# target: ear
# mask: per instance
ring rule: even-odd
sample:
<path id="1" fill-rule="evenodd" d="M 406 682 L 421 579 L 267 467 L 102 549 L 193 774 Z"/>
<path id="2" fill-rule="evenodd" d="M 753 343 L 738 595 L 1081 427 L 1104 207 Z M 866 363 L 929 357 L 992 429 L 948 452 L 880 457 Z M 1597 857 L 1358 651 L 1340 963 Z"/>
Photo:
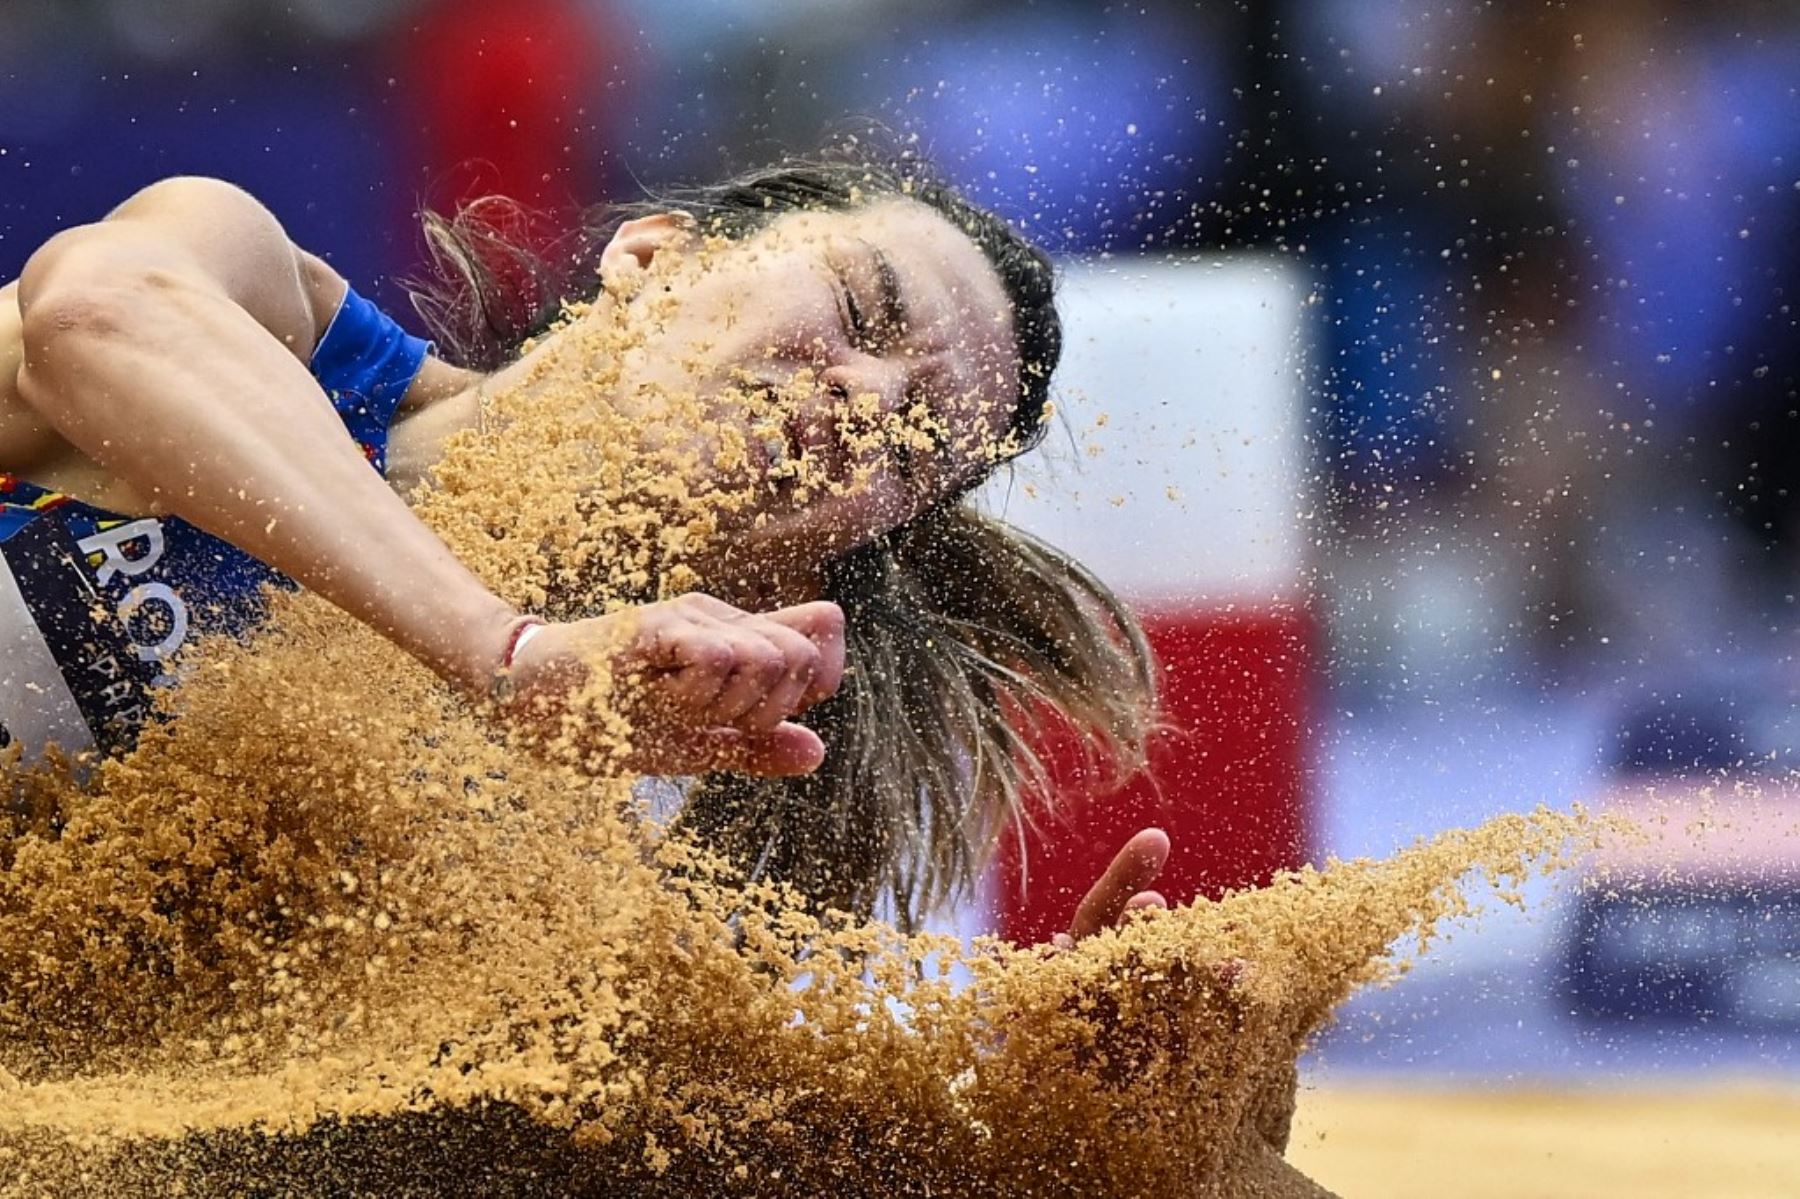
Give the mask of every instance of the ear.
<path id="1" fill-rule="evenodd" d="M 600 268 L 603 276 L 617 280 L 646 269 L 658 254 L 681 251 L 692 236 L 694 220 L 686 213 L 672 211 L 627 220 L 619 226 L 601 253 Z"/>

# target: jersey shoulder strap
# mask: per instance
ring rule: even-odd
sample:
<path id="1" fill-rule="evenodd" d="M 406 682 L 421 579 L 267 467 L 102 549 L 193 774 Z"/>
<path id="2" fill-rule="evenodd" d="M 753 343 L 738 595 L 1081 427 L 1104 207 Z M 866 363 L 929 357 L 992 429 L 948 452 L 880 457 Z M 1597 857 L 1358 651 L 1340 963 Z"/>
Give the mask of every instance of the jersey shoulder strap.
<path id="1" fill-rule="evenodd" d="M 388 434 L 393 415 L 433 346 L 429 342 L 408 333 L 386 313 L 352 289 L 347 289 L 344 299 L 312 355 L 309 369 L 331 400 L 346 427 L 376 469 L 385 473 Z"/>

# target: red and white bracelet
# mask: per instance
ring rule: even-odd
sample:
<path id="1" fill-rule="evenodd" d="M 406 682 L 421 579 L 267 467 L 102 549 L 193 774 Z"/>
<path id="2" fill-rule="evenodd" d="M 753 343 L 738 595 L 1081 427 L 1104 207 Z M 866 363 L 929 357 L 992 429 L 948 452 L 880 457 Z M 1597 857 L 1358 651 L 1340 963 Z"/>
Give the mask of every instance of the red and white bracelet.
<path id="1" fill-rule="evenodd" d="M 542 630 L 546 623 L 542 618 L 534 615 L 525 615 L 516 621 L 511 631 L 501 659 L 500 670 L 507 671 L 512 669 L 519 654 L 532 637 Z"/>
<path id="2" fill-rule="evenodd" d="M 503 702 L 511 697 L 512 689 L 510 676 L 519 654 L 532 637 L 542 630 L 546 623 L 543 618 L 533 615 L 525 615 L 515 621 L 507 639 L 501 658 L 490 683 L 490 699 L 496 702 Z"/>

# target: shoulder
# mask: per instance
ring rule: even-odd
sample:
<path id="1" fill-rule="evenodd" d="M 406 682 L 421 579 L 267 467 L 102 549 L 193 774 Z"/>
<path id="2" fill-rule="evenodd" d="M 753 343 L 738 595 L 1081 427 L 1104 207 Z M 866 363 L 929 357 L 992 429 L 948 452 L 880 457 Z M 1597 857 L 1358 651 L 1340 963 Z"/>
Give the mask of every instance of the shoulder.
<path id="1" fill-rule="evenodd" d="M 317 343 L 343 299 L 347 285 L 339 273 L 321 259 L 293 243 L 277 216 L 250 192 L 225 180 L 202 176 L 177 176 L 158 181 L 139 190 L 100 221 L 80 231 L 89 243 L 140 256 L 147 268 L 154 265 L 197 271 L 223 288 L 229 297 L 304 360 Z"/>
<path id="2" fill-rule="evenodd" d="M 349 284 L 343 276 L 320 257 L 295 247 L 302 301 L 305 307 L 305 317 L 310 326 L 310 342 L 315 347 L 327 331 L 349 292 Z"/>

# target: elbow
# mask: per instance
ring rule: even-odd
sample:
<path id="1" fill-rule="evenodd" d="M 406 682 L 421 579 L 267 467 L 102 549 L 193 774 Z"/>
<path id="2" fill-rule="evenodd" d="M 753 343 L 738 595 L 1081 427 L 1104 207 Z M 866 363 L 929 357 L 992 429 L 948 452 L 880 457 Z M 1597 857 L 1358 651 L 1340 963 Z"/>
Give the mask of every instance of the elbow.
<path id="1" fill-rule="evenodd" d="M 29 338 L 57 340 L 69 335 L 114 334 L 130 324 L 130 315 L 179 287 L 182 281 L 165 251 L 138 233 L 104 222 L 68 230 L 50 239 L 27 260 L 20 275 L 18 296 L 23 332 Z"/>
<path id="2" fill-rule="evenodd" d="M 42 378 L 63 375 L 79 367 L 84 356 L 98 346 L 130 336 L 159 303 L 165 303 L 180 283 L 168 270 L 136 260 L 129 247 L 91 227 L 69 231 L 51 240 L 28 261 L 19 281 L 20 336 L 24 353 L 24 371 Z"/>
<path id="3" fill-rule="evenodd" d="M 27 365 L 40 369 L 53 362 L 68 342 L 116 336 L 129 322 L 130 299 L 115 287 L 60 288 L 21 304 L 21 333 Z"/>
<path id="4" fill-rule="evenodd" d="M 120 337 L 131 325 L 130 310 L 135 302 L 128 288 L 120 286 L 55 286 L 21 304 L 20 340 L 23 353 L 17 380 L 21 397 L 59 428 L 74 414 L 66 410 L 89 390 L 77 386 L 95 354 Z"/>
<path id="5" fill-rule="evenodd" d="M 109 354 L 138 340 L 146 324 L 146 305 L 154 303 L 157 284 L 122 276 L 106 281 L 74 278 L 47 280 L 29 297 L 21 286 L 20 340 L 23 358 L 15 379 L 21 399 L 67 437 L 98 420 L 111 419 L 104 410 L 114 399 L 112 388 L 89 385 Z"/>

